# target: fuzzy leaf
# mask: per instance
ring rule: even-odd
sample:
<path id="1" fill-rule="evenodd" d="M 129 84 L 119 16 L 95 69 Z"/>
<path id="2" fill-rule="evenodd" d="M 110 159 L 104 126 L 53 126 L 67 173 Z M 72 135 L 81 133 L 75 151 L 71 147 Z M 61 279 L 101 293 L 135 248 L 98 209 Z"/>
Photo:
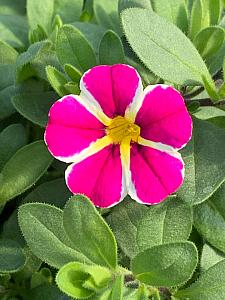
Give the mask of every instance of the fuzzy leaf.
<path id="1" fill-rule="evenodd" d="M 195 226 L 201 235 L 211 244 L 218 249 L 225 253 L 225 236 L 220 232 L 224 229 L 225 231 L 225 208 L 224 204 L 225 190 L 225 183 L 223 183 L 219 189 L 214 193 L 212 197 L 205 202 L 195 207 L 194 214 L 194 222 Z"/>
<path id="2" fill-rule="evenodd" d="M 83 0 L 55 0 L 54 8 L 55 14 L 56 14 L 60 15 L 64 23 L 70 23 L 79 20 L 79 16 L 80 17 L 83 5 Z"/>
<path id="3" fill-rule="evenodd" d="M 99 215 L 96 209 L 90 201 L 90 200 L 85 197 L 81 195 L 76 195 L 69 200 L 66 205 L 64 209 L 63 218 L 63 222 L 66 232 L 73 243 L 79 251 L 89 258 L 92 262 L 97 264 L 111 268 L 116 268 L 117 262 L 117 256 L 116 241 L 113 234 L 108 226 L 105 222 L 103 218 Z"/>
<path id="4" fill-rule="evenodd" d="M 36 76 L 46 80 L 46 76 L 45 69 L 47 65 L 57 66 L 59 65 L 56 59 L 54 51 L 52 49 L 53 45 L 50 41 L 46 40 L 47 41 L 36 42 L 38 43 L 33 44 L 29 47 L 27 51 L 19 55 L 16 64 L 16 76 L 17 82 L 21 82 L 31 77 Z"/>
<path id="5" fill-rule="evenodd" d="M 225 273 L 225 260 L 223 260 L 211 267 L 198 278 L 198 280 L 189 287 L 183 290 L 178 291 L 175 295 L 175 296 L 183 299 L 183 298 L 191 300 L 208 300 L 223 299 L 225 296 L 225 285 L 224 281 Z"/>
<path id="6" fill-rule="evenodd" d="M 118 4 L 119 13 L 120 13 L 124 10 L 128 8 L 137 7 L 148 9 L 152 10 L 151 0 L 119 0 L 119 6 Z"/>
<path id="7" fill-rule="evenodd" d="M 155 12 L 172 23 L 173 23 L 179 28 L 183 31 L 186 32 L 188 28 L 188 22 L 187 9 L 186 4 L 184 0 L 166 0 L 168 1 L 160 0 L 152 0 L 152 7 Z"/>
<path id="8" fill-rule="evenodd" d="M 5 128 L 0 134 L 0 170 L 3 170 L 2 169 L 5 164 L 15 153 L 18 150 L 26 144 L 26 139 L 24 127 L 20 124 L 12 124 Z"/>
<path id="9" fill-rule="evenodd" d="M 36 29 L 37 25 L 41 25 L 48 33 L 50 31 L 54 10 L 54 0 L 41 0 L 35 1 L 31 0 L 27 0 L 27 12 L 29 24 L 31 29 Z"/>
<path id="10" fill-rule="evenodd" d="M 16 59 L 18 55 L 18 52 L 8 44 L 2 41 L 0 41 L 0 64 L 11 64 L 15 63 Z"/>
<path id="11" fill-rule="evenodd" d="M 85 37 L 89 43 L 90 43 L 94 50 L 96 55 L 98 55 L 99 47 L 100 42 L 106 31 L 106 29 L 99 25 L 85 22 L 75 22 L 71 24 L 80 31 Z"/>
<path id="12" fill-rule="evenodd" d="M 78 69 L 73 66 L 69 64 L 66 64 L 64 67 L 65 71 L 67 74 L 71 79 L 72 80 L 77 83 L 79 83 L 82 76 L 82 74 Z"/>
<path id="13" fill-rule="evenodd" d="M 199 31 L 200 31 L 202 27 L 203 11 L 203 1 L 205 0 L 196 0 L 192 2 L 194 3 L 193 4 L 191 12 L 189 30 L 189 35 L 191 39 L 195 39 L 194 38 Z"/>
<path id="14" fill-rule="evenodd" d="M 201 55 L 204 59 L 207 59 L 217 52 L 221 47 L 223 45 L 224 37 L 224 31 L 221 27 L 217 26 L 213 26 L 202 29 L 196 36 L 193 42 Z"/>
<path id="15" fill-rule="evenodd" d="M 108 29 L 111 29 L 121 35 L 120 22 L 119 23 L 118 4 L 118 0 L 110 1 L 94 0 L 93 5 L 94 13 L 98 24 L 99 24 Z"/>
<path id="16" fill-rule="evenodd" d="M 211 84 L 212 80 L 205 64 L 196 49 L 187 37 L 174 25 L 151 11 L 137 8 L 129 9 L 122 12 L 122 22 L 126 37 L 134 51 L 146 66 L 157 75 L 166 80 L 178 84 L 199 84 L 203 83 L 202 76 L 204 75 Z"/>
<path id="17" fill-rule="evenodd" d="M 224 154 L 225 140 L 225 131 L 206 121 L 198 120 L 194 120 L 193 134 L 191 142 L 181 151 L 186 166 L 184 183 L 178 191 L 178 195 L 185 201 L 191 204 L 198 204 L 208 199 L 225 180 L 225 158 Z"/>
<path id="18" fill-rule="evenodd" d="M 38 186 L 23 199 L 23 203 L 32 202 L 39 202 L 48 203 L 54 205 L 58 207 L 63 207 L 68 200 L 72 195 L 65 183 L 65 179 L 63 178 L 59 178 L 57 179 L 45 182 Z"/>
<path id="19" fill-rule="evenodd" d="M 45 127 L 47 123 L 48 117 L 48 113 L 51 106 L 57 99 L 56 93 L 52 92 L 41 92 L 39 93 L 24 93 L 18 94 L 14 96 L 12 102 L 16 110 L 24 117 L 34 123 L 40 126 Z"/>
<path id="20" fill-rule="evenodd" d="M 19 224 L 26 241 L 28 245 L 34 254 L 43 261 L 56 268 L 60 268 L 64 265 L 72 261 L 89 262 L 87 258 L 73 248 L 64 230 L 62 222 L 62 211 L 55 207 L 47 204 L 35 203 L 29 203 L 21 206 L 19 210 Z"/>
<path id="21" fill-rule="evenodd" d="M 155 246 L 140 253 L 135 257 L 133 259 L 131 263 L 131 269 L 138 280 L 146 284 L 154 286 L 162 286 L 169 287 L 178 285 L 184 283 L 189 279 L 190 279 L 197 265 L 198 259 L 198 253 L 196 248 L 194 244 L 190 242 L 182 242 L 176 243 L 166 244 Z"/>
<path id="22" fill-rule="evenodd" d="M 77 68 L 78 70 L 83 72 L 96 65 L 96 60 L 93 48 L 89 43 L 85 37 L 79 30 L 74 27 L 70 25 L 64 25 L 59 31 L 56 44 L 56 52 L 59 60 L 62 65 L 70 64 Z"/>
<path id="23" fill-rule="evenodd" d="M 211 267 L 220 261 L 225 259 L 225 254 L 219 251 L 207 244 L 204 244 L 203 249 L 202 247 L 201 261 L 201 265 L 200 263 L 201 269 L 200 268 L 201 272 L 202 273 L 206 271 Z"/>
<path id="24" fill-rule="evenodd" d="M 123 46 L 121 41 L 118 35 L 114 32 L 110 30 L 106 32 L 102 39 L 100 43 L 99 50 L 99 56 L 100 64 L 104 64 L 111 65 L 119 63 L 124 63 L 125 60 Z"/>
<path id="25" fill-rule="evenodd" d="M 64 74 L 63 73 L 59 71 L 55 68 L 51 66 L 47 66 L 46 69 L 46 71 L 47 77 L 52 87 L 57 93 L 61 97 L 67 94 L 67 91 L 65 87 L 64 86 L 68 81 Z"/>
<path id="26" fill-rule="evenodd" d="M 25 264 L 26 258 L 20 245 L 15 242 L 15 241 L 7 239 L 1 239 L 0 242 L 0 273 L 13 273 L 19 271 Z"/>
<path id="27" fill-rule="evenodd" d="M 125 200 L 121 203 L 115 206 L 112 210 L 110 214 L 107 218 L 107 220 L 112 228 L 115 235 L 118 243 L 126 255 L 130 257 L 134 257 L 140 250 L 137 240 L 137 229 L 138 225 L 148 210 L 144 205 L 141 205 L 134 201 L 129 198 L 128 200 Z"/>
<path id="28" fill-rule="evenodd" d="M 28 42 L 28 27 L 26 18 L 24 16 L 14 15 L 0 15 L 0 38 L 3 42 L 4 41 L 13 47 L 18 48 L 23 48 Z"/>
<path id="29" fill-rule="evenodd" d="M 186 204 L 182 203 L 180 199 L 174 199 L 172 198 L 167 201 L 161 204 L 156 206 L 150 207 L 145 215 L 141 220 L 137 228 L 137 242 L 141 251 L 149 248 L 153 246 L 168 243 L 183 241 L 187 240 L 191 232 L 192 228 L 192 209 Z"/>
<path id="30" fill-rule="evenodd" d="M 56 281 L 60 289 L 67 294 L 77 299 L 85 299 L 95 294 L 94 292 L 107 286 L 109 281 L 111 278 L 111 274 L 109 270 L 105 268 L 96 265 L 90 266 L 75 262 L 71 262 L 62 267 L 59 271 L 56 277 Z"/>
<path id="31" fill-rule="evenodd" d="M 0 191 L 0 203 L 4 203 L 22 193 L 29 188 L 44 174 L 51 163 L 53 159 L 42 141 L 36 141 L 19 149 L 7 162 L 2 170 L 1 175 L 3 179 L 1 184 Z"/>

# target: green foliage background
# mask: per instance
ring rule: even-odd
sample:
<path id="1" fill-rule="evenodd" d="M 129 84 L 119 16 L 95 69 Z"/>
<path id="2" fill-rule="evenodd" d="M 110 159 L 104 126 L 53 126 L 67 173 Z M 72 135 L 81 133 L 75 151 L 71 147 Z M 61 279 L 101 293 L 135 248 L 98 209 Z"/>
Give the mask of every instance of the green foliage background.
<path id="1" fill-rule="evenodd" d="M 225 299 L 225 81 L 225 35 L 225 2 L 220 0 L 42 0 L 0 0 L 0 221 L 0 300 L 67 300 L 71 299 L 128 300 L 218 300 Z M 178 192 L 159 205 L 151 207 L 138 204 L 128 197 L 122 203 L 111 209 L 96 209 L 86 197 L 79 195 L 72 196 L 64 182 L 65 164 L 53 159 L 42 140 L 50 106 L 60 97 L 70 93 L 78 94 L 80 78 L 84 72 L 95 65 L 125 63 L 134 66 L 141 75 L 144 86 L 164 82 L 173 86 L 183 94 L 187 107 L 193 118 L 193 136 L 191 142 L 181 151 L 186 165 L 185 182 Z"/>

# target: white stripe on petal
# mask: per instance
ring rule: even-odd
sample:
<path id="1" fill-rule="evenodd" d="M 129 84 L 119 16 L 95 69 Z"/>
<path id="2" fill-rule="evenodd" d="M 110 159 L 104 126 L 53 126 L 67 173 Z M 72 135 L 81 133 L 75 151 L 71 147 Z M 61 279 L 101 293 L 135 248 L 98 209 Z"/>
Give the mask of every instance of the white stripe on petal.
<path id="1" fill-rule="evenodd" d="M 173 148 L 172 146 L 168 145 L 158 142 L 154 142 L 141 137 L 141 135 L 138 139 L 138 144 L 152 148 L 158 150 L 162 152 L 165 152 L 170 155 L 178 159 L 182 162 L 182 163 L 184 167 L 184 163 L 181 155 L 178 151 L 177 153 L 177 149 Z M 184 168 L 183 166 L 182 173 L 182 178 L 184 178 Z"/>
<path id="2" fill-rule="evenodd" d="M 144 99 L 147 94 L 152 91 L 159 86 L 163 88 L 164 89 L 168 88 L 169 86 L 165 84 L 162 84 L 150 85 L 145 88 L 143 92 L 143 89 L 142 84 L 140 83 L 133 101 L 128 107 L 125 113 L 125 117 L 132 121 L 133 122 L 135 122 L 136 116 L 141 107 L 142 107 Z M 141 84 L 141 87 L 140 85 Z"/>
<path id="3" fill-rule="evenodd" d="M 108 126 L 111 122 L 111 118 L 108 117 L 103 111 L 99 103 L 98 102 L 90 92 L 88 91 L 84 82 L 83 79 L 87 73 L 88 73 L 93 69 L 90 69 L 84 73 L 80 81 L 80 89 L 81 91 L 80 96 L 82 103 L 89 112 L 90 112 L 99 120 L 105 125 Z"/>
<path id="4" fill-rule="evenodd" d="M 135 95 L 132 101 L 126 109 L 125 114 L 125 118 L 126 118 L 132 122 L 134 122 L 136 117 L 136 115 L 142 104 L 143 100 L 143 87 L 140 75 L 137 72 L 138 79 L 139 77 L 138 87 L 137 87 Z"/>
<path id="5" fill-rule="evenodd" d="M 185 170 L 184 166 L 184 162 L 180 153 L 178 152 L 172 147 L 168 145 L 160 143 L 158 143 L 139 137 L 138 142 L 138 144 L 152 148 L 162 152 L 164 152 L 173 157 L 177 158 L 181 162 L 183 167 L 180 171 L 181 171 L 182 180 L 184 180 Z M 137 192 L 134 184 L 131 178 L 130 163 L 129 165 L 129 176 L 127 176 L 129 182 L 127 186 L 128 186 L 128 193 L 131 197 L 133 199 L 139 203 L 149 205 L 149 203 L 144 203 L 146 202 L 141 201 L 137 194 Z M 159 203 L 161 201 L 155 203 L 151 203 L 151 205 L 154 205 Z"/>
<path id="6" fill-rule="evenodd" d="M 80 152 L 68 157 L 53 156 L 56 158 L 64 162 L 69 163 L 77 163 L 98 152 L 104 148 L 112 143 L 111 139 L 107 136 L 105 136 L 101 138 L 96 140 L 96 141 L 91 143 L 88 147 L 84 149 Z"/>

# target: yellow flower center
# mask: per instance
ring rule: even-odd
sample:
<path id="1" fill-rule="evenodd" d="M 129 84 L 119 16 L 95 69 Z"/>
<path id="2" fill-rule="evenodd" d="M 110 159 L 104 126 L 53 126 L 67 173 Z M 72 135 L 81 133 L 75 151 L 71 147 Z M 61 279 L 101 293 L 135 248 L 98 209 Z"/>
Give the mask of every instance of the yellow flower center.
<path id="1" fill-rule="evenodd" d="M 137 142 L 138 138 L 140 135 L 140 127 L 137 125 L 128 120 L 121 116 L 118 116 L 113 119 L 112 120 L 110 124 L 106 129 L 107 135 L 112 139 L 113 143 L 117 144 L 122 142 L 128 142 L 132 141 Z"/>

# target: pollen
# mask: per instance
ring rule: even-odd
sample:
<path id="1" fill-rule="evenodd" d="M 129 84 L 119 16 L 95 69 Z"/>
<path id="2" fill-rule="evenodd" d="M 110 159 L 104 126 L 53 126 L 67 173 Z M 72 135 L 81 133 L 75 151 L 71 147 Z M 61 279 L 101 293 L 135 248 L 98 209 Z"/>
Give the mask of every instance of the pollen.
<path id="1" fill-rule="evenodd" d="M 110 125 L 106 128 L 106 132 L 108 136 L 112 139 L 113 143 L 118 144 L 122 143 L 123 142 L 129 142 L 134 141 L 132 142 L 137 142 L 140 135 L 140 127 L 132 122 L 121 116 L 118 116 L 113 119 L 112 120 Z"/>

